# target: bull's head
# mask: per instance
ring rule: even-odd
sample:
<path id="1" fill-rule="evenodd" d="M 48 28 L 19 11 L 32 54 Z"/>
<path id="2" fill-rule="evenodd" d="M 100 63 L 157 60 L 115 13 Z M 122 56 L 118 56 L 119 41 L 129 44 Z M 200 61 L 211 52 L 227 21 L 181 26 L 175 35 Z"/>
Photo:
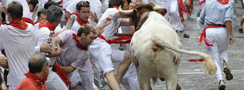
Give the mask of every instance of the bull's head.
<path id="1" fill-rule="evenodd" d="M 142 5 L 136 8 L 137 9 L 129 10 L 122 10 L 120 6 L 119 10 L 120 12 L 121 13 L 125 15 L 130 15 L 133 21 L 134 25 L 136 29 L 136 30 L 140 29 L 141 25 L 146 21 L 148 13 L 151 11 L 156 11 L 162 15 L 163 17 L 167 12 L 167 10 L 165 9 L 163 9 L 158 5 L 151 3 L 143 5 Z"/>

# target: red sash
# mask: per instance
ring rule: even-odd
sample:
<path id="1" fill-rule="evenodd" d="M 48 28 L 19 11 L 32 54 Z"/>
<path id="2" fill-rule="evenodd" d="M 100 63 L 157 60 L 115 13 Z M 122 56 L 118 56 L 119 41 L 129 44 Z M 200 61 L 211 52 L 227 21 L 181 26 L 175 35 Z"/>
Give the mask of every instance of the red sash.
<path id="1" fill-rule="evenodd" d="M 187 9 L 185 7 L 182 0 L 176 0 L 178 1 L 179 9 L 179 13 L 181 21 L 184 25 L 185 27 L 187 26 L 183 23 L 184 21 L 183 12 L 182 14 L 183 10 L 187 15 L 191 15 L 191 13 L 189 13 Z"/>
<path id="2" fill-rule="evenodd" d="M 217 0 L 218 2 L 224 5 L 228 3 L 230 1 L 228 0 Z"/>
<path id="3" fill-rule="evenodd" d="M 56 27 L 51 23 L 45 19 L 43 19 L 39 24 L 39 29 L 43 27 L 47 27 L 49 30 L 54 31 Z"/>
<path id="4" fill-rule="evenodd" d="M 201 4 L 205 3 L 205 0 L 204 0 L 200 2 L 199 1 L 199 5 L 203 5 Z"/>
<path id="5" fill-rule="evenodd" d="M 77 45 L 80 49 L 85 50 L 87 51 L 88 49 L 88 47 L 86 47 L 82 46 L 78 39 L 78 36 L 74 33 L 73 32 L 73 37 L 76 41 Z"/>
<path id="6" fill-rule="evenodd" d="M 22 17 L 22 20 L 33 25 L 34 25 L 33 19 L 32 21 L 31 19 L 24 17 Z"/>
<path id="7" fill-rule="evenodd" d="M 16 19 L 10 22 L 11 27 L 12 26 L 19 29 L 24 30 L 28 27 L 28 23 L 27 25 L 22 19 Z"/>
<path id="8" fill-rule="evenodd" d="M 57 73 L 59 76 L 63 81 L 69 89 L 70 90 L 71 90 L 71 84 L 69 79 L 66 74 L 59 66 L 60 65 L 54 64 L 53 67 L 52 71 L 57 72 Z"/>
<path id="9" fill-rule="evenodd" d="M 104 36 L 101 35 L 97 37 L 104 40 L 109 44 L 113 43 L 118 44 L 130 43 L 132 36 L 124 36 L 116 38 L 112 40 L 106 40 Z"/>
<path id="10" fill-rule="evenodd" d="M 57 3 L 59 5 L 63 3 L 63 0 L 61 0 L 61 1 Z"/>
<path id="11" fill-rule="evenodd" d="M 44 84 L 47 79 L 48 76 L 43 77 L 42 79 L 37 76 L 37 75 L 30 72 L 26 73 L 25 72 L 25 76 L 28 78 L 34 79 L 37 83 L 37 85 L 41 83 L 42 84 Z"/>
<path id="12" fill-rule="evenodd" d="M 206 37 L 206 29 L 208 28 L 221 27 L 225 27 L 225 25 L 217 25 L 211 24 L 213 25 L 209 25 L 205 28 L 204 29 L 201 34 L 199 41 L 202 42 L 204 38 L 204 40 L 206 45 L 209 46 L 213 46 L 213 45 L 207 42 Z"/>
<path id="13" fill-rule="evenodd" d="M 240 15 L 243 17 L 244 16 L 244 12 Z"/>

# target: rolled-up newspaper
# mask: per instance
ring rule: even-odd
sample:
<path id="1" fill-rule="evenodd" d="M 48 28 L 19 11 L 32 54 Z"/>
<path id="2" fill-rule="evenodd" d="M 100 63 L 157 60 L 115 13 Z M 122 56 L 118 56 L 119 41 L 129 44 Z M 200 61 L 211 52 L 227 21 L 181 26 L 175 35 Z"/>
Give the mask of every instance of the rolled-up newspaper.
<path id="1" fill-rule="evenodd" d="M 32 15 L 32 20 L 34 21 L 36 19 L 38 11 L 40 11 L 42 8 L 42 3 L 38 3 L 40 4 L 37 4 Z"/>
<path id="2" fill-rule="evenodd" d="M 77 16 L 75 15 L 71 15 L 71 16 L 67 24 L 66 25 L 66 29 L 68 30 L 72 28 L 70 27 L 72 27 L 74 23 L 77 18 Z"/>

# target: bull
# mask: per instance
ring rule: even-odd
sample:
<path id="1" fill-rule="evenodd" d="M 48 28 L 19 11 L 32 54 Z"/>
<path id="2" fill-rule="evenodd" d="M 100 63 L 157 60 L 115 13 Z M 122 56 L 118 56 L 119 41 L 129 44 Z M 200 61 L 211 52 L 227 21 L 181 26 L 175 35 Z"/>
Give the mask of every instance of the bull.
<path id="1" fill-rule="evenodd" d="M 132 20 L 137 31 L 134 34 L 130 43 L 130 53 L 132 62 L 134 63 L 136 67 L 139 84 L 141 90 L 147 90 L 151 89 L 150 84 L 150 79 L 153 79 L 153 81 L 156 81 L 158 77 L 161 80 L 166 82 L 167 90 L 181 90 L 181 89 L 177 82 L 178 71 L 178 67 L 180 63 L 180 59 L 183 54 L 195 55 L 200 56 L 204 59 L 203 66 L 204 71 L 212 74 L 216 73 L 217 69 L 213 61 L 211 56 L 200 52 L 194 51 L 189 51 L 182 49 L 183 47 L 177 34 L 171 25 L 163 16 L 167 11 L 166 9 L 161 9 L 161 7 L 155 4 L 149 3 L 151 4 L 142 5 L 135 9 L 131 10 L 122 10 L 120 7 L 119 11 L 121 14 L 130 16 Z"/>

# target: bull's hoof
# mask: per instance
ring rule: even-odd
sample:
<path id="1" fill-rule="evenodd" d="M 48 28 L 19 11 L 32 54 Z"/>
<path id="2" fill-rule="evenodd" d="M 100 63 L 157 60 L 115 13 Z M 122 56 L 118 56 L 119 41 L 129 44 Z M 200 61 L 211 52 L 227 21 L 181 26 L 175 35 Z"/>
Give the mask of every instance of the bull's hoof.
<path id="1" fill-rule="evenodd" d="M 231 72 L 228 67 L 225 67 L 223 71 L 226 75 L 226 79 L 228 80 L 232 80 L 233 78 L 233 74 L 232 76 Z"/>
<path id="2" fill-rule="evenodd" d="M 219 90 L 225 90 L 225 82 L 222 80 L 220 80 L 219 83 Z"/>

